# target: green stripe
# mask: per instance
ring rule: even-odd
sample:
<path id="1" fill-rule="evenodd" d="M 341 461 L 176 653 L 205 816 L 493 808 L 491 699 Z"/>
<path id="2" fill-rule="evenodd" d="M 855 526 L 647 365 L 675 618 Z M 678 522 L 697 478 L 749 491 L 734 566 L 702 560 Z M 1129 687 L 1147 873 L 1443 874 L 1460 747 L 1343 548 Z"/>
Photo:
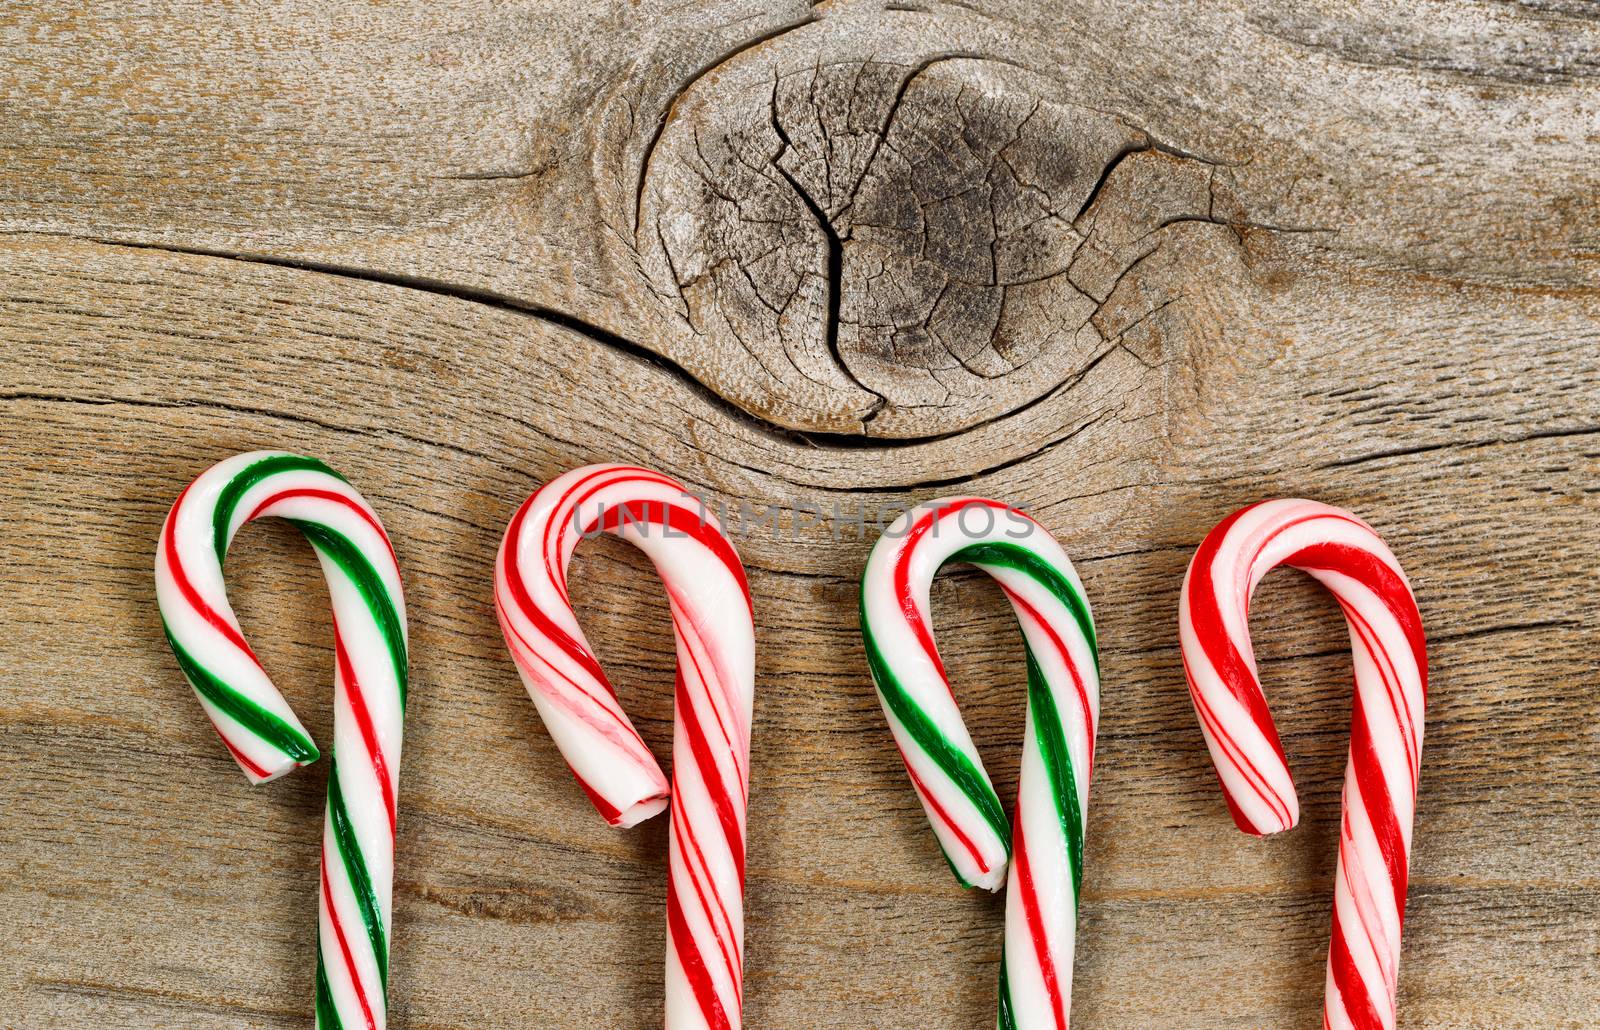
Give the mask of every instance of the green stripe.
<path id="1" fill-rule="evenodd" d="M 393 664 L 402 712 L 406 706 L 407 686 L 407 648 L 399 614 L 378 571 L 356 545 L 342 534 L 319 523 L 296 519 L 292 521 L 321 554 L 340 568 L 357 588 L 384 637 Z"/>
<path id="2" fill-rule="evenodd" d="M 1016 1030 L 1016 1021 L 1009 984 L 1008 965 L 1006 951 L 1002 945 L 998 996 L 997 1030 Z"/>
<path id="3" fill-rule="evenodd" d="M 1076 902 L 1081 892 L 1083 861 L 1083 823 L 1074 771 L 1058 706 L 1032 648 L 1026 650 L 1030 707 L 1033 717 L 1034 731 L 1068 853 Z M 1099 670 L 1096 635 L 1088 606 L 1081 593 L 1061 571 L 1027 548 L 1005 542 L 988 542 L 971 545 L 953 554 L 952 559 L 1013 570 L 1029 577 L 1054 595 L 1071 614 L 1090 649 L 1098 675 Z"/>
<path id="4" fill-rule="evenodd" d="M 386 991 L 388 979 L 388 948 L 380 910 L 370 875 L 359 847 L 340 787 L 336 755 L 330 770 L 328 790 L 328 814 L 336 844 L 359 907 L 371 948 L 376 958 L 382 983 Z"/>
<path id="5" fill-rule="evenodd" d="M 1083 820 L 1073 768 L 1059 709 L 1032 648 L 1026 649 L 1029 689 L 1029 703 L 1037 742 L 1067 849 L 1076 903 L 1081 893 L 1083 862 Z M 1098 677 L 1099 669 L 1096 635 L 1086 601 L 1069 579 L 1058 569 L 1025 547 L 1003 541 L 970 545 L 953 554 L 952 559 L 1013 570 L 1029 577 L 1054 595 L 1069 611 L 1090 648 Z"/>
<path id="6" fill-rule="evenodd" d="M 1029 709 L 1035 736 L 1067 850 L 1076 907 L 1081 897 L 1083 861 L 1083 835 L 1082 816 L 1066 735 L 1054 696 L 1031 647 L 1025 647 L 1028 676 Z M 921 746 L 979 808 L 1010 849 L 1009 834 L 997 797 L 969 760 L 956 749 L 909 698 L 888 667 L 871 634 L 862 593 L 861 623 L 869 664 L 880 691 L 896 717 L 905 723 Z M 1088 606 L 1078 589 L 1062 572 L 1026 548 L 1002 541 L 972 544 L 957 551 L 940 566 L 960 562 L 1013 569 L 1040 584 L 1066 607 L 1088 645 L 1099 676 L 1097 639 Z M 1007 955 L 1002 947 L 998 995 L 996 1030 L 1016 1030 L 1016 1014 L 1010 988 Z"/>
<path id="7" fill-rule="evenodd" d="M 228 530 L 237 507 L 244 494 L 263 480 L 278 473 L 293 471 L 313 471 L 323 473 L 347 483 L 342 476 L 317 459 L 295 455 L 275 455 L 252 463 L 233 477 L 220 493 L 213 515 L 213 536 L 214 550 L 219 564 L 224 562 L 228 543 Z"/>
<path id="8" fill-rule="evenodd" d="M 966 562 L 982 566 L 1000 566 L 1025 574 L 1045 588 L 1068 609 L 1089 647 L 1098 676 L 1099 666 L 1096 633 L 1087 603 L 1080 592 L 1062 572 L 1028 549 L 1016 544 L 1004 542 L 987 542 L 970 545 L 956 552 L 942 564 Z"/>
<path id="9" fill-rule="evenodd" d="M 284 720 L 243 695 L 205 668 L 178 643 L 164 618 L 163 629 L 172 650 L 184 673 L 197 692 L 214 706 L 249 732 L 300 764 L 307 764 L 316 760 L 321 753 L 311 740 Z"/>
<path id="10" fill-rule="evenodd" d="M 343 1030 L 343 1026 L 332 997 L 320 944 L 317 950 L 315 1003 L 316 1030 Z"/>
<path id="11" fill-rule="evenodd" d="M 861 600 L 861 625 L 869 666 L 880 693 L 890 709 L 922 749 L 973 803 L 1010 852 L 1010 830 L 997 795 L 973 762 L 958 750 L 908 695 L 879 650 L 868 622 L 864 590 Z M 1056 703 L 1031 648 L 1027 650 L 1030 706 L 1035 714 L 1035 730 L 1068 851 L 1076 897 L 1081 889 L 1083 835 L 1081 813 L 1070 756 Z M 1096 635 L 1087 603 L 1075 585 L 1058 569 L 1023 546 L 1003 541 L 972 544 L 957 551 L 940 566 L 961 562 L 1011 569 L 1029 577 L 1050 592 L 1069 611 L 1088 645 L 1098 676 L 1099 667 Z"/>
<path id="12" fill-rule="evenodd" d="M 1026 655 L 1029 685 L 1029 703 L 1037 742 L 1067 849 L 1076 909 L 1080 898 L 1083 867 L 1083 822 L 1073 767 L 1058 709 L 1048 684 L 1030 647 Z"/>
<path id="13" fill-rule="evenodd" d="M 896 677 L 876 644 L 866 613 L 864 595 L 861 607 L 861 626 L 869 666 L 880 693 L 894 715 L 906 728 L 918 745 L 955 784 L 981 814 L 1002 843 L 1008 855 L 1010 851 L 1010 830 L 1000 802 L 992 787 L 973 762 L 949 741 L 936 725 L 909 696 Z"/>

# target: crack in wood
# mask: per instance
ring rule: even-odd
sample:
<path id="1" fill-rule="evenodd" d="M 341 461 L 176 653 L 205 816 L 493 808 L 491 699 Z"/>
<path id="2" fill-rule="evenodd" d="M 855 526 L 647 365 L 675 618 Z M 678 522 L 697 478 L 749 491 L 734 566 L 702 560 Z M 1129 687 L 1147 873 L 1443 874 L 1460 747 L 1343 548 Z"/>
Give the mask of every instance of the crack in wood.
<path id="1" fill-rule="evenodd" d="M 783 177 L 812 216 L 825 241 L 826 251 L 824 286 L 826 292 L 825 345 L 840 370 L 854 385 L 875 398 L 872 407 L 860 418 L 864 427 L 888 404 L 888 399 L 862 382 L 855 374 L 840 351 L 838 338 L 843 287 L 843 242 L 833 223 L 833 217 L 822 208 L 811 194 L 783 164 L 783 158 L 792 148 L 792 142 L 781 121 L 778 106 L 778 80 L 775 76 L 771 93 L 770 124 L 780 143 L 780 149 L 770 160 L 771 165 Z"/>
<path id="2" fill-rule="evenodd" d="M 768 438 L 809 448 L 835 446 L 856 449 L 864 446 L 891 449 L 926 442 L 921 440 L 866 440 L 855 434 L 837 434 L 815 431 L 805 433 L 768 421 L 725 398 L 675 361 L 603 327 L 563 311 L 539 305 L 533 305 L 501 293 L 424 277 L 257 253 L 155 243 L 62 232 L 22 232 L 0 231 L 0 236 L 57 238 L 105 246 L 231 261 L 313 273 L 425 293 L 531 317 L 566 330 L 666 372 L 727 417 Z"/>
<path id="3" fill-rule="evenodd" d="M 130 1001 L 170 1010 L 217 1016 L 242 1017 L 269 1021 L 273 1026 L 295 1027 L 303 1025 L 304 1018 L 299 1009 L 290 1010 L 268 1009 L 224 1000 L 189 996 L 174 991 L 127 984 L 63 978 L 32 977 L 29 982 L 45 991 L 89 999 Z"/>
<path id="4" fill-rule="evenodd" d="M 989 426 L 1056 396 L 1130 329 L 1171 308 L 1179 294 L 1153 298 L 1145 311 L 1121 310 L 1141 301 L 1134 290 L 1107 316 L 1113 293 L 1159 248 L 1161 232 L 1194 223 L 1228 229 L 1242 248 L 1247 231 L 1332 234 L 1337 230 L 1245 218 L 1236 193 L 1227 214 L 1217 212 L 1217 171 L 1239 166 L 1173 145 L 1109 112 L 1067 100 L 1046 101 L 1022 67 L 1004 58 L 950 50 L 905 63 L 869 58 L 823 62 L 820 49 L 809 65 L 782 65 L 774 54 L 757 116 L 750 74 L 718 77 L 653 140 L 650 175 L 661 180 L 649 236 L 659 269 L 644 271 L 652 291 L 673 305 L 703 347 L 736 346 L 764 379 L 756 388 L 716 380 L 706 385 L 764 421 L 836 447 L 855 437 L 930 443 Z M 1118 182 L 1122 172 L 1146 154 L 1211 172 L 1193 205 Z M 1123 349 L 1149 373 L 1158 373 L 1168 363 L 1132 347 Z M 924 79 L 930 70 L 956 60 L 975 64 L 934 81 Z M 1187 248 L 1152 274 L 1171 279 L 1180 274 Z M 1091 244 L 1096 251 L 1083 279 L 1077 265 Z M 997 85 L 991 70 L 998 69 L 1022 79 Z M 1149 222 L 1143 205 L 1167 203 Z M 1102 155 L 1107 138 L 1123 141 Z"/>
<path id="5" fill-rule="evenodd" d="M 1524 434 L 1477 440 L 1455 440 L 1380 451 L 1329 461 L 1315 466 L 1319 470 L 1349 468 L 1387 459 L 1424 455 L 1441 451 L 1470 450 L 1488 447 L 1512 445 L 1535 441 L 1587 436 L 1600 434 L 1600 426 L 1582 426 L 1540 431 Z"/>
<path id="6" fill-rule="evenodd" d="M 750 37 L 731 49 L 720 54 L 689 77 L 668 96 L 646 145 L 637 171 L 634 198 L 633 227 L 636 247 L 641 225 L 641 214 L 643 207 L 643 195 L 656 149 L 678 103 L 698 82 L 735 59 L 755 48 L 789 33 L 815 23 L 819 16 L 813 11 L 804 17 L 778 26 L 766 32 Z"/>

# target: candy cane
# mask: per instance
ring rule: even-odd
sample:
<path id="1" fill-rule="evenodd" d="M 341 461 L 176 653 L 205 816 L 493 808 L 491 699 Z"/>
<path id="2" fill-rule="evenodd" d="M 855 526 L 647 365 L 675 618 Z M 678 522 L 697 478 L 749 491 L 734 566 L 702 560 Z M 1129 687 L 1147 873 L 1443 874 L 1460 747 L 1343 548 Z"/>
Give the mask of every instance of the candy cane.
<path id="1" fill-rule="evenodd" d="M 1002 1028 L 1066 1028 L 1068 1024 L 1076 922 L 1083 871 L 1083 844 L 1099 702 L 1098 658 L 1090 608 L 1072 563 L 1048 531 L 1015 508 L 977 497 L 929 501 L 903 514 L 875 544 L 861 581 L 861 624 L 868 660 L 884 711 L 914 787 L 958 882 L 995 891 L 1009 878 L 1000 982 L 998 1025 Z M 1015 853 L 1001 805 L 961 717 L 931 632 L 930 588 L 937 571 L 950 562 L 970 562 L 995 577 L 1011 603 L 1024 634 L 1029 675 L 1026 726 L 1015 821 Z"/>
<path id="2" fill-rule="evenodd" d="M 585 793 L 608 823 L 628 828 L 670 806 L 666 1023 L 667 1028 L 736 1028 L 741 1022 L 745 837 L 754 670 L 753 608 L 742 564 L 715 520 L 681 484 L 652 470 L 620 465 L 596 465 L 568 472 L 535 492 L 512 518 L 496 560 L 495 593 L 499 620 L 518 671 L 548 730 Z M 603 530 L 637 545 L 652 559 L 667 589 L 677 650 L 672 787 L 624 712 L 584 636 L 569 601 L 565 570 L 580 539 Z"/>
<path id="3" fill-rule="evenodd" d="M 407 629 L 399 570 L 390 542 L 371 507 L 345 480 L 318 460 L 281 452 L 261 451 L 234 456 L 215 465 L 187 486 L 168 513 L 157 547 L 155 573 L 158 603 L 170 647 L 223 741 L 252 783 L 263 783 L 317 759 L 318 750 L 247 644 L 225 594 L 222 565 L 233 536 L 246 522 L 274 515 L 291 520 L 314 546 L 328 583 L 334 617 L 334 767 L 330 771 L 321 863 L 315 1015 L 318 1028 L 385 1028 L 396 804 L 407 679 Z"/>
<path id="4" fill-rule="evenodd" d="M 1396 1024 L 1395 1003 L 1413 821 L 1423 738 L 1428 666 L 1421 620 L 1409 583 L 1396 558 L 1371 527 L 1345 510 L 1306 500 L 1270 500 L 1240 510 L 1219 524 L 1205 539 L 1188 568 L 1179 607 L 1180 642 L 1191 696 L 1230 809 L 1240 830 L 1259 836 L 1292 828 L 1298 821 L 1298 804 L 1285 756 L 1261 688 L 1248 629 L 1248 606 L 1256 585 L 1271 568 L 1285 564 L 1308 573 L 1331 591 L 1344 611 L 1353 646 L 1355 690 L 1350 750 L 1343 792 L 1340 842 L 1324 1010 L 1325 1027 L 1393 1030 Z"/>

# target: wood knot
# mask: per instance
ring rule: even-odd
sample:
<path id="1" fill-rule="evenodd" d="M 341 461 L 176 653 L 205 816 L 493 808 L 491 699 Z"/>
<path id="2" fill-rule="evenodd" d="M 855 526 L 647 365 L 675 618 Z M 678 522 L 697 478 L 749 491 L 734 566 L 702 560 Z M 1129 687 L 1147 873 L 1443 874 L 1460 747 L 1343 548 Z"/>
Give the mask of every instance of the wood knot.
<path id="1" fill-rule="evenodd" d="M 656 293 L 737 371 L 713 386 L 763 417 L 791 428 L 905 438 L 950 434 L 1017 410 L 1070 380 L 1102 354 L 1108 339 L 1096 317 L 1131 256 L 1118 247 L 1093 247 L 1095 205 L 1110 171 L 1130 154 L 1153 152 L 1145 134 L 1118 118 L 1054 98 L 1053 88 L 1011 65 L 971 57 L 939 57 L 916 63 L 853 59 L 754 74 L 714 73 L 680 96 L 642 169 L 635 244 Z"/>

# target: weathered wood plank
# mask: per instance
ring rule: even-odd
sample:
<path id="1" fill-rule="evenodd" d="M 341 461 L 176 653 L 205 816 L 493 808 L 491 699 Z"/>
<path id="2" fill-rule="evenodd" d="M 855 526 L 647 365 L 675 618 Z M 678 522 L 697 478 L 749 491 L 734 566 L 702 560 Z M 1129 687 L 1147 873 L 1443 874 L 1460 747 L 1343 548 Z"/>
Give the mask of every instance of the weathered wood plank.
<path id="1" fill-rule="evenodd" d="M 767 526 L 737 522 L 761 620 L 750 874 L 749 1025 L 973 1027 L 989 1020 L 1002 903 L 953 888 L 883 730 L 855 635 L 855 578 L 870 544 L 850 516 L 962 488 L 1031 506 L 1080 561 L 1105 642 L 1106 695 L 1075 1006 L 1079 1026 L 1305 1025 L 1317 1014 L 1348 693 L 1344 635 L 1331 604 L 1293 575 L 1267 581 L 1256 626 L 1262 662 L 1304 791 L 1305 829 L 1266 843 L 1237 835 L 1219 801 L 1175 660 L 1174 602 L 1189 549 L 1232 505 L 1273 492 L 1305 493 L 1359 509 L 1387 534 L 1415 580 L 1432 637 L 1434 687 L 1402 991 L 1406 1026 L 1588 1026 L 1600 1011 L 1600 904 L 1593 590 L 1600 379 L 1591 348 L 1600 308 L 1593 295 L 1421 281 L 1358 271 L 1319 250 L 1192 225 L 1164 249 L 1211 257 L 1211 267 L 1153 277 L 1175 298 L 1070 388 L 1018 415 L 944 441 L 858 447 L 783 434 L 637 354 L 504 306 L 312 271 L 31 236 L 0 245 L 1 448 L 12 474 L 0 481 L 0 684 L 0 852 L 17 871 L 0 887 L 0 912 L 17 933 L 0 958 L 0 987 L 19 1025 L 303 1026 L 322 771 L 250 789 L 218 746 L 161 645 L 149 572 L 155 528 L 182 482 L 219 455 L 268 443 L 326 455 L 350 475 L 390 524 L 407 576 L 417 669 L 405 764 L 396 945 L 395 1023 L 416 1028 L 658 1023 L 664 828 L 608 832 L 572 786 L 502 653 L 487 575 L 505 518 L 534 484 L 578 462 L 632 458 L 676 472 L 715 501 L 818 505 L 825 513 L 774 540 Z M 229 565 L 242 620 L 313 730 L 326 738 L 328 641 L 317 571 L 290 530 L 249 531 Z M 650 741 L 669 737 L 672 650 L 660 590 L 628 548 L 599 541 L 577 562 L 576 600 Z M 942 645 L 1004 795 L 1014 787 L 1021 671 L 1003 601 L 975 575 L 954 573 L 935 589 Z"/>
<path id="2" fill-rule="evenodd" d="M 1381 274 L 1571 290 L 1596 286 L 1600 24 L 1588 9 L 1448 0 L 1416 13 L 1377 3 L 1316 4 L 1278 15 L 1247 4 L 884 4 L 875 0 L 765 4 L 720 0 L 685 15 L 675 4 L 367 5 L 290 3 L 268 13 L 173 2 L 158 13 L 97 6 L 18 9 L 0 21 L 13 59 L 0 63 L 0 95 L 7 96 L 0 231 L 42 232 L 305 261 L 405 279 L 583 319 L 667 357 L 733 404 L 785 428 L 910 439 L 960 430 L 1016 411 L 1081 373 L 1117 331 L 1083 318 L 1108 299 L 1062 267 L 1091 230 L 1151 230 L 1175 218 L 1310 235 L 1316 246 Z M 1080 204 L 1124 150 L 1145 146 L 1183 157 L 1129 196 L 1109 191 L 1093 212 Z M 1138 247 L 1102 273 L 1125 272 Z"/>
<path id="3" fill-rule="evenodd" d="M 1001 902 L 953 889 L 881 725 L 855 632 L 855 580 L 879 521 L 938 493 L 983 492 L 1029 508 L 1062 537 L 1092 592 L 1105 650 L 1106 694 L 1074 1005 L 1078 1026 L 1303 1026 L 1316 1020 L 1348 697 L 1344 633 L 1329 602 L 1289 574 L 1263 586 L 1258 649 L 1302 789 L 1306 827 L 1278 841 L 1244 840 L 1223 813 L 1175 661 L 1174 605 L 1187 554 L 1216 519 L 1248 499 L 1298 493 L 1349 506 L 1376 523 L 1408 566 L 1431 634 L 1434 679 L 1400 1004 L 1405 1027 L 1588 1027 L 1600 1021 L 1600 762 L 1593 554 L 1600 545 L 1600 240 L 1600 19 L 1584 0 L 1311 3 L 1275 11 L 1244 3 L 798 2 L 224 5 L 176 0 L 152 5 L 18 5 L 0 13 L 0 458 L 0 860 L 12 874 L 0 882 L 0 1026 L 303 1026 L 322 771 L 249 790 L 219 748 L 161 644 L 149 572 L 155 527 L 181 484 L 225 453 L 271 444 L 329 456 L 373 499 L 394 534 L 407 577 L 416 665 L 401 820 L 394 1023 L 407 1027 L 659 1025 L 664 827 L 607 832 L 572 786 L 504 657 L 487 578 L 504 520 L 536 483 L 584 461 L 625 459 L 662 467 L 731 511 L 761 616 L 747 975 L 749 1026 L 973 1027 L 990 1020 Z M 247 532 L 229 564 L 240 616 L 311 727 L 326 738 L 328 642 L 319 577 L 290 530 Z M 574 571 L 584 621 L 650 741 L 669 738 L 672 648 L 659 588 L 627 547 L 596 542 Z M 1005 605 L 978 576 L 956 572 L 935 586 L 942 645 L 1003 796 L 1013 790 L 1022 674 Z"/>

